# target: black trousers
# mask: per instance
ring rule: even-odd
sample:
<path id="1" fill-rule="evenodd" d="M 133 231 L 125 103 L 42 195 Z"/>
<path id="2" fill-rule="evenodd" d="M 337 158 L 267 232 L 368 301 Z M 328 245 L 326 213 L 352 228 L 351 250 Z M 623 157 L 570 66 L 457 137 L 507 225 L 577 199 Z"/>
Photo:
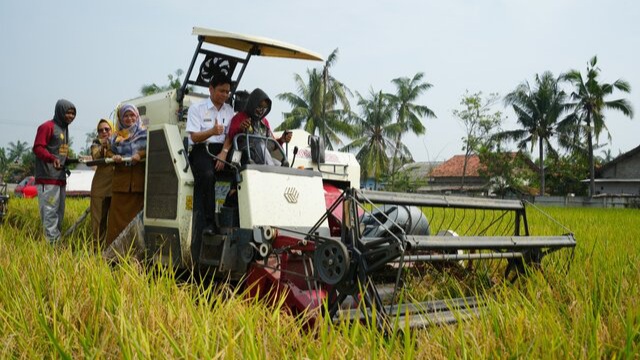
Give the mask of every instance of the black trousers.
<path id="1" fill-rule="evenodd" d="M 216 160 L 207 153 L 207 147 L 212 155 L 216 155 L 222 150 L 222 143 L 214 143 L 212 144 L 197 144 L 192 147 L 189 157 L 194 177 L 194 197 L 193 201 L 194 217 L 194 224 L 192 244 L 192 256 L 194 263 L 199 260 L 200 251 L 202 239 L 202 231 L 206 228 L 216 229 L 215 218 L 215 184 L 216 180 L 215 173 L 215 164 Z"/>

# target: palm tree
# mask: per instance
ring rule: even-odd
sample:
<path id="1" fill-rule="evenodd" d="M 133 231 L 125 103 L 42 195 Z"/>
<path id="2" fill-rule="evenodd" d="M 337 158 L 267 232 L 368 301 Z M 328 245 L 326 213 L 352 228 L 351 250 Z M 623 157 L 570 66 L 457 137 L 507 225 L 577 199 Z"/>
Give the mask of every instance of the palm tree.
<path id="1" fill-rule="evenodd" d="M 421 135 L 425 133 L 425 128 L 422 122 L 422 117 L 436 118 L 435 113 L 426 106 L 415 104 L 420 95 L 432 87 L 431 83 L 422 82 L 424 74 L 419 72 L 411 79 L 405 77 L 397 78 L 392 80 L 397 89 L 396 94 L 389 94 L 390 102 L 395 108 L 396 114 L 396 122 L 399 126 L 400 130 L 395 139 L 395 147 L 392 159 L 392 185 L 395 179 L 397 154 L 400 147 L 402 138 L 406 133 L 411 132 L 417 135 Z"/>
<path id="2" fill-rule="evenodd" d="M 26 176 L 35 174 L 35 164 L 36 160 L 35 153 L 30 151 L 23 154 L 20 161 L 20 165 L 16 166 L 15 170 L 21 179 Z"/>
<path id="3" fill-rule="evenodd" d="M 336 49 L 329 55 L 321 72 L 317 69 L 307 70 L 307 82 L 299 74 L 294 74 L 294 80 L 298 89 L 296 94 L 289 92 L 276 95 L 278 99 L 288 102 L 292 107 L 291 111 L 284 114 L 285 119 L 275 130 L 282 130 L 298 128 L 303 128 L 311 134 L 317 134 L 322 138 L 329 149 L 333 149 L 335 145 L 342 143 L 338 135 L 353 136 L 353 129 L 345 120 L 350 112 L 350 106 L 347 95 L 351 95 L 350 90 L 342 83 L 331 76 L 329 70 L 337 59 L 338 49 Z"/>
<path id="4" fill-rule="evenodd" d="M 625 99 L 606 101 L 605 97 L 612 94 L 616 89 L 626 93 L 631 92 L 631 86 L 627 81 L 620 79 L 611 84 L 607 83 L 600 83 L 599 78 L 600 70 L 597 66 L 597 57 L 595 56 L 589 61 L 585 79 L 578 70 L 571 70 L 567 73 L 562 75 L 562 79 L 566 80 L 574 86 L 574 90 L 570 96 L 572 102 L 568 105 L 573 109 L 573 113 L 561 122 L 561 129 L 582 129 L 575 134 L 586 135 L 590 170 L 590 178 L 589 195 L 593 196 L 595 192 L 595 174 L 593 136 L 595 136 L 597 142 L 602 131 L 607 130 L 603 111 L 607 109 L 618 110 L 628 117 L 633 119 L 633 110 L 631 104 Z M 580 127 L 580 123 L 584 123 L 585 127 Z"/>
<path id="5" fill-rule="evenodd" d="M 566 93 L 559 88 L 559 79 L 554 78 L 552 72 L 546 71 L 540 76 L 536 74 L 534 88 L 527 82 L 522 83 L 512 92 L 507 95 L 504 100 L 507 105 L 511 105 L 516 114 L 518 123 L 523 127 L 520 129 L 501 132 L 496 135 L 496 139 L 503 139 L 518 141 L 517 147 L 523 151 L 530 142 L 532 151 L 534 146 L 538 145 L 539 155 L 540 195 L 545 195 L 545 175 L 544 166 L 545 144 L 547 152 L 556 153 L 550 142 L 555 133 L 557 125 L 561 115 L 566 109 Z"/>
<path id="6" fill-rule="evenodd" d="M 7 172 L 9 168 L 10 163 L 11 163 L 6 155 L 6 152 L 4 148 L 0 148 L 0 183 L 4 183 L 6 181 L 5 177 Z"/>
<path id="7" fill-rule="evenodd" d="M 16 142 L 8 142 L 8 151 L 7 156 L 9 160 L 13 162 L 21 160 L 23 155 L 29 151 L 28 144 L 27 142 L 23 142 L 19 140 Z"/>
<path id="8" fill-rule="evenodd" d="M 174 73 L 167 76 L 168 80 L 168 84 L 164 86 L 159 86 L 154 83 L 150 84 L 146 84 L 141 87 L 140 91 L 142 95 L 146 96 L 158 93 L 169 90 L 176 89 L 180 88 L 182 82 L 180 78 L 184 72 L 182 69 L 177 69 Z"/>
<path id="9" fill-rule="evenodd" d="M 602 150 L 599 152 L 603 155 L 599 157 L 601 158 L 602 163 L 607 163 L 611 161 L 616 158 L 616 157 L 621 155 L 621 151 L 619 149 L 619 153 L 617 156 L 612 153 L 612 149 L 610 148 L 606 148 L 608 149 Z"/>
<path id="10" fill-rule="evenodd" d="M 353 115 L 357 137 L 350 143 L 343 147 L 340 151 L 357 151 L 356 157 L 360 164 L 363 178 L 374 178 L 376 182 L 383 174 L 388 172 L 389 166 L 389 153 L 394 150 L 394 141 L 400 129 L 398 124 L 393 123 L 394 108 L 390 103 L 388 97 L 381 92 L 375 92 L 370 89 L 370 99 L 365 99 L 358 93 L 356 93 L 362 116 Z M 409 153 L 409 150 L 402 144 L 400 152 L 404 154 Z"/>
<path id="11" fill-rule="evenodd" d="M 97 129 L 95 129 L 90 132 L 85 133 L 85 147 L 80 151 L 80 155 L 91 155 L 91 143 L 92 145 L 94 138 L 95 140 L 98 136 Z"/>

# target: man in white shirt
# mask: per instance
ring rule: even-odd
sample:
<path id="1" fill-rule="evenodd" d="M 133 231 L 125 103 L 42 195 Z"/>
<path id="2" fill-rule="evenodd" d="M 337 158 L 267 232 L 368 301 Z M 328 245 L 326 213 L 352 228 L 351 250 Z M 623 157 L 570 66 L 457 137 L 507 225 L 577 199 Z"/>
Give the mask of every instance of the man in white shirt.
<path id="1" fill-rule="evenodd" d="M 220 153 L 231 121 L 234 115 L 233 107 L 227 103 L 231 89 L 231 79 L 223 74 L 217 74 L 210 80 L 209 89 L 210 97 L 201 102 L 191 105 L 189 109 L 186 130 L 189 134 L 188 140 L 192 149 L 189 156 L 194 177 L 194 214 L 195 222 L 194 237 L 192 241 L 192 256 L 195 263 L 199 260 L 201 239 L 202 233 L 212 234 L 216 233 L 215 216 L 215 160 L 206 152 L 216 155 Z"/>

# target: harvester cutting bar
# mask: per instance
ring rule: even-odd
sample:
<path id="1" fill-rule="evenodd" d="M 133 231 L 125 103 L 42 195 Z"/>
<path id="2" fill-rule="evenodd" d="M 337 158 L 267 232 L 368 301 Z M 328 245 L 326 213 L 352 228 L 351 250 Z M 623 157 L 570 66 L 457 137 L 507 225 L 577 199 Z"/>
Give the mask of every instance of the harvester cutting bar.
<path id="1" fill-rule="evenodd" d="M 467 297 L 463 298 L 456 298 L 445 300 L 436 300 L 417 303 L 413 303 L 390 305 L 384 306 L 384 311 L 390 321 L 397 321 L 396 328 L 403 328 L 406 324 L 411 328 L 449 324 L 475 316 L 484 305 L 484 304 L 475 297 Z M 347 321 L 364 321 L 372 318 L 373 313 L 373 309 L 367 309 L 365 313 L 360 309 L 355 308 L 339 311 L 333 322 Z"/>
<path id="2" fill-rule="evenodd" d="M 446 254 L 413 255 L 407 255 L 402 258 L 403 263 L 420 262 L 450 261 L 473 260 L 498 259 L 502 259 L 523 258 L 523 252 L 503 252 L 489 253 L 483 252 L 481 253 Z"/>
<path id="3" fill-rule="evenodd" d="M 357 190 L 354 192 L 357 200 L 361 202 L 370 202 L 376 204 L 408 205 L 450 208 L 471 209 L 511 210 L 524 210 L 524 205 L 522 201 L 516 200 L 491 199 L 454 196 L 435 195 L 408 193 L 403 193 L 383 192 L 367 190 Z"/>
<path id="4" fill-rule="evenodd" d="M 511 249 L 515 250 L 520 249 L 534 248 L 538 249 L 543 248 L 552 248 L 575 247 L 576 243 L 575 239 L 572 234 L 560 236 L 467 236 L 452 237 L 450 236 L 428 236 L 410 235 L 406 236 L 407 251 L 431 250 L 435 251 L 452 250 L 468 250 Z"/>

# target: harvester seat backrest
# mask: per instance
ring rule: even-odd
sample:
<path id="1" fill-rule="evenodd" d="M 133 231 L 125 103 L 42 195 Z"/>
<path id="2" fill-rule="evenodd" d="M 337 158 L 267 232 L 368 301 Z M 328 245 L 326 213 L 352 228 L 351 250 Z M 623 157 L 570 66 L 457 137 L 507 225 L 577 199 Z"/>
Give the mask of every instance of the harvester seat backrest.
<path id="1" fill-rule="evenodd" d="M 239 91 L 235 92 L 233 102 L 234 111 L 237 112 L 243 111 L 245 107 L 249 97 L 250 93 L 244 90 Z"/>
<path id="2" fill-rule="evenodd" d="M 308 139 L 308 143 L 311 150 L 312 162 L 320 164 L 325 162 L 325 146 L 323 138 L 314 135 L 310 135 Z"/>

